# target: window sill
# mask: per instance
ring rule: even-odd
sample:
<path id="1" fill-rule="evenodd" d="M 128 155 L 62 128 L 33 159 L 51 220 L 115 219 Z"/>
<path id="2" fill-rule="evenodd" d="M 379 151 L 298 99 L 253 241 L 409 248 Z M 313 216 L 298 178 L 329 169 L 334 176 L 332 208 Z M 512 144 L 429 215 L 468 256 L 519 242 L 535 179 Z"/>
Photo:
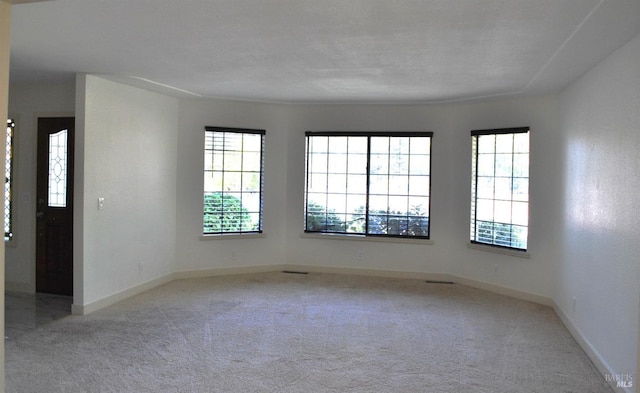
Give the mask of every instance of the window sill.
<path id="1" fill-rule="evenodd" d="M 233 233 L 235 234 L 220 234 L 202 235 L 199 237 L 201 241 L 216 240 L 222 240 L 241 239 L 262 238 L 266 237 L 264 233 L 253 233 L 239 234 Z"/>
<path id="2" fill-rule="evenodd" d="M 522 258 L 526 259 L 530 259 L 530 253 L 527 251 L 521 251 L 511 250 L 503 248 L 473 243 L 467 243 L 467 247 L 471 249 L 500 254 Z"/>
<path id="3" fill-rule="evenodd" d="M 395 243 L 430 245 L 434 244 L 434 241 L 430 239 L 417 239 L 407 238 L 391 237 L 369 236 L 360 235 L 338 234 L 306 233 L 302 233 L 300 237 L 304 238 L 337 240 L 356 241 L 378 242 Z"/>

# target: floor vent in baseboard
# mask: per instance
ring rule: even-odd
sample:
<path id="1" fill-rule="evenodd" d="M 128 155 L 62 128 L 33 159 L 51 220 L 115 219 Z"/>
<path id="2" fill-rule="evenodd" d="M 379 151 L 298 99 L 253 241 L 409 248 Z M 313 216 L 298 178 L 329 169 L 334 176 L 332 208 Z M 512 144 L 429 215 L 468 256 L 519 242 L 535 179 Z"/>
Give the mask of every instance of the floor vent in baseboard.
<path id="1" fill-rule="evenodd" d="M 309 273 L 307 272 L 299 271 L 283 270 L 282 273 L 290 274 L 294 274 L 305 275 Z"/>
<path id="2" fill-rule="evenodd" d="M 454 282 L 452 281 L 447 281 L 431 280 L 427 280 L 424 282 L 431 284 L 454 284 Z"/>

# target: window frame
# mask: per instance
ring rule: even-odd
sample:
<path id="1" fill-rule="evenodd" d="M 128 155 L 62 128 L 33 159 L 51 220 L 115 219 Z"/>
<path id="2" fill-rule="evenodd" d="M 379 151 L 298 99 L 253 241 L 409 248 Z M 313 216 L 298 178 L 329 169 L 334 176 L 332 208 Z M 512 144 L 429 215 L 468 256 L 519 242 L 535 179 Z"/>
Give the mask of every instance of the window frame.
<path id="1" fill-rule="evenodd" d="M 8 116 L 7 123 L 5 147 L 5 170 L 4 207 L 3 222 L 4 230 L 4 240 L 6 244 L 12 244 L 15 240 L 15 232 L 14 228 L 15 214 L 15 186 L 16 142 L 16 125 L 17 121 L 15 116 Z M 9 162 L 9 168 L 6 167 L 7 162 Z M 9 129 L 11 129 L 11 135 L 9 135 Z M 6 221 L 8 217 L 8 225 Z M 7 233 L 7 225 L 9 230 Z"/>
<path id="2" fill-rule="evenodd" d="M 207 143 L 208 133 L 228 133 L 248 135 L 260 135 L 260 167 L 258 185 L 259 212 L 249 212 L 258 215 L 257 229 L 227 231 L 223 230 L 217 231 L 205 231 L 206 202 L 205 200 L 207 193 L 217 193 L 219 191 L 207 192 L 204 177 L 206 177 L 208 172 L 215 172 L 213 163 L 208 171 L 205 161 L 203 168 L 203 194 L 202 217 L 203 219 L 201 228 L 203 238 L 210 238 L 236 236 L 249 237 L 263 234 L 264 220 L 264 181 L 265 159 L 265 148 L 266 130 L 262 129 L 238 128 L 210 126 L 205 126 L 205 133 L 203 154 L 206 161 L 207 157 L 207 151 L 212 150 L 211 156 L 213 160 L 215 150 L 212 143 L 211 149 L 207 149 Z M 254 171 L 245 171 L 243 168 L 239 171 L 225 171 L 223 163 L 223 169 L 217 172 L 222 172 L 223 176 L 225 172 L 235 172 L 241 175 L 248 173 L 258 173 Z M 225 194 L 233 194 L 220 190 L 222 201 Z M 228 151 L 223 147 L 222 152 Z M 239 190 L 242 195 L 245 191 Z M 245 152 L 244 148 L 241 152 Z"/>
<path id="3" fill-rule="evenodd" d="M 306 131 L 305 136 L 305 175 L 304 206 L 304 235 L 329 235 L 336 236 L 346 239 L 353 238 L 410 240 L 431 241 L 431 203 L 432 197 L 431 180 L 433 131 Z M 429 194 L 420 196 L 428 199 L 427 207 L 427 226 L 426 235 L 393 234 L 381 233 L 372 233 L 370 229 L 372 210 L 370 201 L 372 195 L 377 195 L 371 192 L 371 158 L 372 152 L 371 139 L 377 137 L 403 138 L 412 137 L 429 138 L 428 161 L 429 170 L 427 175 L 420 175 L 428 178 L 427 190 Z M 347 229 L 341 231 L 331 230 L 314 230 L 309 228 L 309 196 L 310 166 L 310 137 L 360 137 L 367 138 L 366 158 L 366 187 L 363 193 L 366 200 L 364 207 L 364 232 L 348 232 Z M 408 215 L 397 216 L 406 217 L 408 230 L 410 217 L 426 217 L 424 216 L 412 216 Z M 387 220 L 398 215 L 390 214 L 387 205 Z M 386 188 L 386 197 L 391 197 L 390 186 Z M 411 198 L 410 194 L 408 189 L 406 194 L 399 197 Z M 406 174 L 407 178 L 412 176 L 410 168 Z M 347 168 L 344 174 L 347 177 L 350 173 Z M 330 154 L 330 148 L 327 146 L 327 154 Z M 345 216 L 352 213 L 344 212 Z M 345 191 L 345 196 L 350 194 Z M 326 191 L 327 196 L 331 193 Z"/>
<path id="4" fill-rule="evenodd" d="M 470 216 L 470 245 L 480 247 L 487 247 L 502 252 L 513 252 L 519 254 L 527 254 L 529 246 L 530 175 L 530 127 L 515 127 L 513 128 L 507 128 L 476 130 L 470 132 L 472 139 L 471 197 Z M 496 158 L 494 158 L 494 176 L 479 176 L 482 177 L 488 177 L 494 179 L 494 192 L 493 198 L 478 198 L 478 180 L 479 174 L 478 163 L 479 159 L 478 146 L 478 137 L 492 135 L 498 136 L 507 134 L 514 135 L 514 145 L 515 143 L 515 134 L 527 134 L 527 160 L 526 177 L 522 176 L 514 176 L 514 155 L 523 153 L 514 151 L 514 146 L 513 144 L 510 151 L 511 159 L 511 175 L 507 177 L 503 176 L 501 178 L 509 178 L 511 183 L 510 188 L 510 200 L 497 199 L 495 195 L 495 179 L 501 176 L 496 176 L 495 163 Z M 495 234 L 492 235 L 494 241 L 492 242 L 478 240 L 477 222 L 486 220 L 477 220 L 478 208 L 478 199 L 492 200 L 495 208 L 495 200 L 511 203 L 511 209 L 514 202 L 520 203 L 525 202 L 527 203 L 526 225 L 513 224 L 513 222 L 507 223 L 496 222 L 494 213 L 491 223 L 494 227 L 495 231 L 495 224 L 506 225 L 511 226 L 509 237 L 510 245 L 497 244 Z M 527 179 L 527 184 L 526 201 L 518 200 L 513 200 L 513 182 L 514 178 L 523 179 Z M 521 247 L 514 246 L 513 237 L 513 226 L 526 228 L 526 235 L 524 239 L 525 245 Z M 494 147 L 493 155 L 502 154 L 496 152 Z"/>

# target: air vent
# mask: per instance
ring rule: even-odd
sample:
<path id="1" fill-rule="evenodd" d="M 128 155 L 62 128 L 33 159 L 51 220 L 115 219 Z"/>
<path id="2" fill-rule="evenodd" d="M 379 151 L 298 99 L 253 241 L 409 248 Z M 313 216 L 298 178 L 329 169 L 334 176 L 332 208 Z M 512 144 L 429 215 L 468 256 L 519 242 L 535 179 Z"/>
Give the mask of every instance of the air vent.
<path id="1" fill-rule="evenodd" d="M 431 284 L 454 284 L 454 282 L 452 281 L 447 281 L 431 280 L 427 280 L 424 282 Z"/>

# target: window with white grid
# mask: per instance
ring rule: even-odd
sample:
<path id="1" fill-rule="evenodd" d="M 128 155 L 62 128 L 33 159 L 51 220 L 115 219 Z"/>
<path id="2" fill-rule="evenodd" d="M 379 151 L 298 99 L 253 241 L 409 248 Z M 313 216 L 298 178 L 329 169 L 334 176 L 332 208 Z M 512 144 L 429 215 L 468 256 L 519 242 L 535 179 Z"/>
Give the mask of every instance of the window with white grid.
<path id="1" fill-rule="evenodd" d="M 471 132 L 472 142 L 472 183 L 470 239 L 472 243 L 484 244 L 523 251 L 527 251 L 529 207 L 529 128 L 509 128 L 511 129 L 477 130 Z"/>
<path id="2" fill-rule="evenodd" d="M 305 232 L 395 237 L 430 238 L 430 223 L 429 218 L 431 194 L 430 185 L 431 149 L 432 132 L 306 132 L 306 175 Z"/>
<path id="3" fill-rule="evenodd" d="M 216 234 L 224 234 L 261 233 L 263 224 L 263 157 L 265 130 L 258 130 L 212 127 L 205 127 L 203 233 L 207 235 Z"/>

